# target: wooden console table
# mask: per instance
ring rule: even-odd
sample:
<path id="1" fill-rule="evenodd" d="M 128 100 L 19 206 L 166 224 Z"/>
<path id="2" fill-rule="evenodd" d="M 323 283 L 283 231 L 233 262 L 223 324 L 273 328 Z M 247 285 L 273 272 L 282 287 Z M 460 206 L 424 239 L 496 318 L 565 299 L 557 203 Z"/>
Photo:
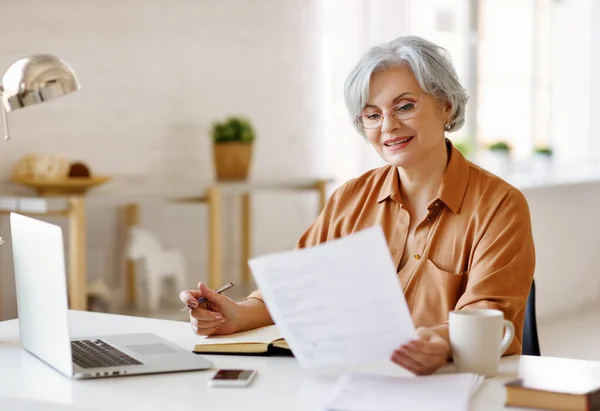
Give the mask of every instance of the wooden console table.
<path id="1" fill-rule="evenodd" d="M 200 195 L 192 196 L 172 196 L 170 201 L 178 203 L 198 203 L 207 205 L 208 219 L 208 286 L 214 289 L 222 285 L 222 259 L 223 255 L 222 246 L 222 196 L 238 196 L 241 200 L 241 224 L 242 246 L 241 272 L 245 283 L 252 277 L 246 261 L 252 256 L 252 219 L 251 198 L 252 194 L 261 191 L 315 191 L 319 197 L 319 212 L 324 207 L 327 196 L 326 189 L 328 184 L 333 179 L 307 179 L 309 180 L 291 181 L 237 182 L 217 182 L 207 185 Z M 126 275 L 127 293 L 128 302 L 135 303 L 136 299 L 135 289 L 136 279 L 135 266 L 133 262 L 128 262 Z M 139 204 L 134 202 L 125 206 L 125 220 L 126 230 L 140 224 L 139 213 Z"/>
<path id="2" fill-rule="evenodd" d="M 77 195 L 49 197 L 31 196 L 16 196 L 7 194 L 0 196 L 0 214 L 4 215 L 14 212 L 33 217 L 54 217 L 59 216 L 68 218 L 69 226 L 68 257 L 68 291 L 70 308 L 76 310 L 87 310 L 87 262 L 86 251 L 87 247 L 86 234 L 86 200 L 84 195 Z M 57 208 L 49 206 L 49 202 L 63 202 L 65 207 Z"/>
<path id="3" fill-rule="evenodd" d="M 42 196 L 0 193 L 0 215 L 15 212 L 33 217 L 66 217 L 69 223 L 68 260 L 68 291 L 70 308 L 76 310 L 87 310 L 87 239 L 86 204 L 87 196 L 91 199 L 106 198 L 125 207 L 125 230 L 140 224 L 138 201 L 148 200 L 175 203 L 198 203 L 207 205 L 208 219 L 208 283 L 211 288 L 220 287 L 222 280 L 222 196 L 238 196 L 241 200 L 242 259 L 241 270 L 245 282 L 249 281 L 250 273 L 247 263 L 252 253 L 252 224 L 251 195 L 259 191 L 315 191 L 319 196 L 319 213 L 326 201 L 326 188 L 331 179 L 309 179 L 297 181 L 233 182 L 208 182 L 202 183 L 195 181 L 179 182 L 175 185 L 149 180 L 145 178 L 117 178 L 103 188 L 92 191 L 87 195 Z M 136 277 L 134 262 L 127 262 L 126 275 L 127 298 L 129 302 L 134 303 L 136 299 L 135 291 Z M 56 207 L 56 203 L 60 203 L 60 207 Z"/>

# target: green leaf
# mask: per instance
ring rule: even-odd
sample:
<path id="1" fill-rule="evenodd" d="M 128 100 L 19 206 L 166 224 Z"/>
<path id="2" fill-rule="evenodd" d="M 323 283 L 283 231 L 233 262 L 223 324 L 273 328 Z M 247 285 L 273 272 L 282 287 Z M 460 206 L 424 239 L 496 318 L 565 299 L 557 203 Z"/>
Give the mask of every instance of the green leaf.
<path id="1" fill-rule="evenodd" d="M 215 143 L 240 142 L 250 143 L 254 141 L 256 136 L 254 129 L 249 119 L 241 116 L 231 116 L 220 122 L 214 122 L 212 126 L 211 133 L 212 138 Z"/>
<path id="2" fill-rule="evenodd" d="M 499 141 L 489 146 L 489 150 L 492 151 L 504 151 L 509 152 L 511 151 L 511 147 L 507 143 L 503 141 Z"/>
<path id="3" fill-rule="evenodd" d="M 536 147 L 534 150 L 535 153 L 547 155 L 547 156 L 551 156 L 553 153 L 553 149 L 550 147 Z"/>

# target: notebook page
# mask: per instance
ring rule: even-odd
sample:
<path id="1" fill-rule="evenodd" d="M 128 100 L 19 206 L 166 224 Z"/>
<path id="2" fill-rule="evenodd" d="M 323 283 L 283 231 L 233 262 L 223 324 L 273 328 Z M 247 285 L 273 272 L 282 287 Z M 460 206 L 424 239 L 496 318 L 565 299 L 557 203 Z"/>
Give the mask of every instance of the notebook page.
<path id="1" fill-rule="evenodd" d="M 268 344 L 275 340 L 281 338 L 281 334 L 277 326 L 272 325 L 252 330 L 237 333 L 229 335 L 222 335 L 210 336 L 198 341 L 196 344 L 200 345 L 217 344 L 228 344 L 251 343 L 264 343 Z"/>
<path id="2" fill-rule="evenodd" d="M 399 410 L 448 411 L 468 411 L 471 396 L 474 392 L 473 386 L 481 383 L 481 379 L 471 374 L 449 374 L 418 377 L 397 377 L 355 373 L 346 374 L 339 378 L 334 387 L 331 399 L 326 406 L 326 411 L 394 411 Z"/>
<path id="3" fill-rule="evenodd" d="M 381 227 L 372 227 L 343 238 L 330 241 L 315 247 L 263 256 L 249 260 L 250 268 L 272 316 L 301 366 L 305 368 L 333 365 L 343 365 L 373 362 L 389 361 L 394 349 L 416 337 L 416 333 L 387 244 Z"/>

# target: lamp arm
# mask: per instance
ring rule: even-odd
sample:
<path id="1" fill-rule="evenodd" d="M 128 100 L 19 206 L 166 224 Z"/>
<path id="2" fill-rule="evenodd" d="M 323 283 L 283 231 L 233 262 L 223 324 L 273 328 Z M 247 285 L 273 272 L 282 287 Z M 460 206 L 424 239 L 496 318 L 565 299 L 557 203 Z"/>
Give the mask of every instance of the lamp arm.
<path id="1" fill-rule="evenodd" d="M 10 138 L 9 134 L 8 121 L 6 109 L 2 100 L 2 94 L 4 91 L 3 87 L 0 83 L 0 103 L 4 128 L 4 132 L 5 132 L 4 138 L 5 140 L 9 140 Z"/>

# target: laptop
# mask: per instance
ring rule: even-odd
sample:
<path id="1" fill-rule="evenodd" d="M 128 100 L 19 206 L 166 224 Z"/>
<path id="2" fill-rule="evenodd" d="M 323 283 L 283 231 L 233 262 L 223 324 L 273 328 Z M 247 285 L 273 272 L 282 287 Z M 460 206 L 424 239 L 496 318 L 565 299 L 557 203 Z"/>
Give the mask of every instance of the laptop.
<path id="1" fill-rule="evenodd" d="M 62 230 L 59 226 L 11 212 L 10 219 L 21 345 L 29 352 L 68 377 L 80 379 L 209 369 L 213 364 L 203 357 L 182 348 L 154 334 L 149 333 L 89 336 L 85 338 L 70 338 L 67 281 Z"/>

